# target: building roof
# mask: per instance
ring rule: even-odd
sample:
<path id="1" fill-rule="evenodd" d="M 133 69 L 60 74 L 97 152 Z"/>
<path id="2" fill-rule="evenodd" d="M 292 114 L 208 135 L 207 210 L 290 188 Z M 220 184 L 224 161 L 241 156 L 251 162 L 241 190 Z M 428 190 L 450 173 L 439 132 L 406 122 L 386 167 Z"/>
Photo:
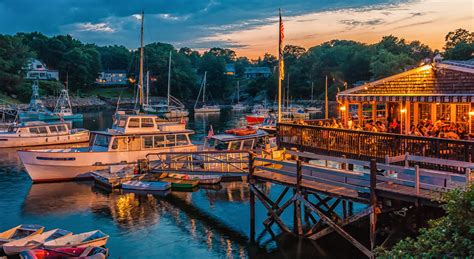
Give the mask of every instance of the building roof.
<path id="1" fill-rule="evenodd" d="M 230 72 L 234 73 L 236 72 L 234 64 L 226 64 L 226 72 Z"/>
<path id="2" fill-rule="evenodd" d="M 122 73 L 126 74 L 128 72 L 125 70 L 104 70 L 99 72 L 108 73 Z"/>
<path id="3" fill-rule="evenodd" d="M 411 70 L 359 86 L 342 92 L 337 95 L 338 101 L 404 101 L 427 102 L 470 102 L 474 101 L 474 67 L 466 63 L 455 61 L 447 61 L 443 62 L 420 66 Z"/>
<path id="4" fill-rule="evenodd" d="M 267 74 L 271 74 L 271 71 L 269 67 L 247 67 L 246 66 L 245 71 L 246 74 L 251 73 Z"/>

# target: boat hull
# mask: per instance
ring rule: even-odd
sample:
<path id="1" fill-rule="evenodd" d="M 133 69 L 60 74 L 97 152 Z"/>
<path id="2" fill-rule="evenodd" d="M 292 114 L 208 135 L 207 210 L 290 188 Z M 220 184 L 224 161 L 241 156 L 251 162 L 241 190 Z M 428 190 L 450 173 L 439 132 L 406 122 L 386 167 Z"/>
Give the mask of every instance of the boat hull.
<path id="1" fill-rule="evenodd" d="M 32 150 L 18 151 L 18 154 L 25 167 L 27 172 L 34 183 L 79 180 L 92 177 L 89 172 L 106 169 L 109 165 L 125 163 L 134 163 L 140 159 L 145 159 L 147 154 L 157 152 L 168 152 L 177 151 L 190 152 L 198 150 L 194 144 L 184 146 L 136 151 L 110 152 L 101 152 L 75 151 L 79 149 L 73 149 L 65 151 L 61 150 Z M 154 157 L 149 159 L 156 159 Z"/>
<path id="2" fill-rule="evenodd" d="M 264 123 L 262 122 L 266 119 L 265 118 L 264 116 L 259 116 L 249 115 L 245 117 L 248 124 L 250 125 Z"/>
<path id="3" fill-rule="evenodd" d="M 154 182 L 150 182 L 132 181 L 129 181 L 122 183 L 122 189 L 132 190 L 147 191 L 165 191 L 171 188 L 171 184 L 167 182 L 158 182 L 160 181 Z M 136 182 L 141 182 L 137 185 Z"/>
<path id="4" fill-rule="evenodd" d="M 194 109 L 194 112 L 197 113 L 217 113 L 221 111 L 222 110 L 218 107 L 216 108 L 198 108 Z"/>
<path id="5" fill-rule="evenodd" d="M 39 146 L 46 145 L 69 144 L 76 143 L 89 142 L 89 131 L 81 131 L 73 134 L 64 135 L 48 136 L 37 136 L 32 137 L 28 136 L 8 136 L 8 134 L 0 134 L 0 148 L 21 147 Z"/>

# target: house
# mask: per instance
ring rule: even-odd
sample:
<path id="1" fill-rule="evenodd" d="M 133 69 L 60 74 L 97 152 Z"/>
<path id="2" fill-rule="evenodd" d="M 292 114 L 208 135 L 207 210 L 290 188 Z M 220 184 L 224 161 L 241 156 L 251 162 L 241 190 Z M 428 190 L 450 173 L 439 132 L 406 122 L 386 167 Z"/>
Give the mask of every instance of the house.
<path id="1" fill-rule="evenodd" d="M 105 85 L 103 86 L 112 85 L 125 85 L 128 83 L 127 78 L 127 71 L 123 70 L 105 70 L 107 71 L 103 71 L 99 72 L 96 82 L 99 85 Z"/>
<path id="2" fill-rule="evenodd" d="M 59 72 L 56 70 L 49 70 L 45 64 L 39 60 L 37 59 L 29 59 L 25 67 L 24 68 L 26 72 L 26 79 L 47 80 L 59 80 Z"/>
<path id="3" fill-rule="evenodd" d="M 474 60 L 462 61 L 436 61 L 431 64 L 425 65 L 391 76 L 338 93 L 337 98 L 343 120 L 347 121 L 350 117 L 353 121 L 359 121 L 360 125 L 364 125 L 368 121 L 389 121 L 394 118 L 400 121 L 404 127 L 401 127 L 401 133 L 410 133 L 410 125 L 416 125 L 422 121 L 442 121 L 446 123 L 456 123 L 465 127 L 470 133 L 474 133 L 473 127 L 474 107 Z"/>
<path id="4" fill-rule="evenodd" d="M 225 74 L 231 76 L 235 76 L 236 72 L 234 64 L 226 64 L 225 72 L 226 70 Z"/>
<path id="5" fill-rule="evenodd" d="M 266 67 L 246 67 L 244 72 L 245 78 L 250 79 L 255 78 L 259 78 L 263 77 L 266 78 L 270 77 L 272 73 L 271 72 L 270 68 Z"/>

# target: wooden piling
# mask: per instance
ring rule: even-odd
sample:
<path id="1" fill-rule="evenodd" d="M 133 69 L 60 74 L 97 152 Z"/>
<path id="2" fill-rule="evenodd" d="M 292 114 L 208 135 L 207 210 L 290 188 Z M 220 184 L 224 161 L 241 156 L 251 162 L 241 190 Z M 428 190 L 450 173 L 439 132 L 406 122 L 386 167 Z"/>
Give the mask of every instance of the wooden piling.
<path id="1" fill-rule="evenodd" d="M 251 243 L 255 243 L 255 194 L 252 189 L 251 187 L 250 189 L 250 195 L 249 199 L 250 205 L 250 239 Z M 249 157 L 249 166 L 248 164 L 249 171 L 249 175 L 248 180 L 250 185 L 253 185 L 255 182 L 253 175 L 255 169 L 254 164 L 255 154 L 250 152 Z"/>
<path id="2" fill-rule="evenodd" d="M 372 209 L 370 216 L 370 239 L 371 249 L 372 251 L 375 247 L 376 243 L 376 229 L 377 217 L 376 213 L 377 203 L 376 189 L 377 173 L 377 164 L 375 159 L 371 159 L 370 164 L 370 201 L 371 211 Z"/>
<path id="3" fill-rule="evenodd" d="M 295 200 L 294 205 L 294 232 L 300 236 L 303 235 L 302 225 L 301 218 L 301 204 L 299 200 Z M 297 168 L 297 174 L 295 194 L 299 196 L 301 196 L 301 191 L 302 171 L 302 161 L 298 159 L 296 162 Z"/>

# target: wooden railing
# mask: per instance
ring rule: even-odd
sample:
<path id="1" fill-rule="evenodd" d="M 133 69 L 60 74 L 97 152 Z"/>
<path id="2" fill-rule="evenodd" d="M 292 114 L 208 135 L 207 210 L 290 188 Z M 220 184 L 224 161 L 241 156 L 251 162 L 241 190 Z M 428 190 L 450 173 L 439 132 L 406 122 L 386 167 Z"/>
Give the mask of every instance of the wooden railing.
<path id="1" fill-rule="evenodd" d="M 277 140 L 280 147 L 289 148 L 295 148 L 299 150 L 313 153 L 339 157 L 344 156 L 349 158 L 368 161 L 373 158 L 380 162 L 384 162 L 385 158 L 403 155 L 407 153 L 418 156 L 445 159 L 459 161 L 470 162 L 474 162 L 474 141 L 468 141 L 401 135 L 400 134 L 380 133 L 331 128 L 307 125 L 301 125 L 286 123 L 279 123 L 277 126 Z M 449 168 L 436 168 L 439 169 L 453 171 L 453 167 Z"/>

